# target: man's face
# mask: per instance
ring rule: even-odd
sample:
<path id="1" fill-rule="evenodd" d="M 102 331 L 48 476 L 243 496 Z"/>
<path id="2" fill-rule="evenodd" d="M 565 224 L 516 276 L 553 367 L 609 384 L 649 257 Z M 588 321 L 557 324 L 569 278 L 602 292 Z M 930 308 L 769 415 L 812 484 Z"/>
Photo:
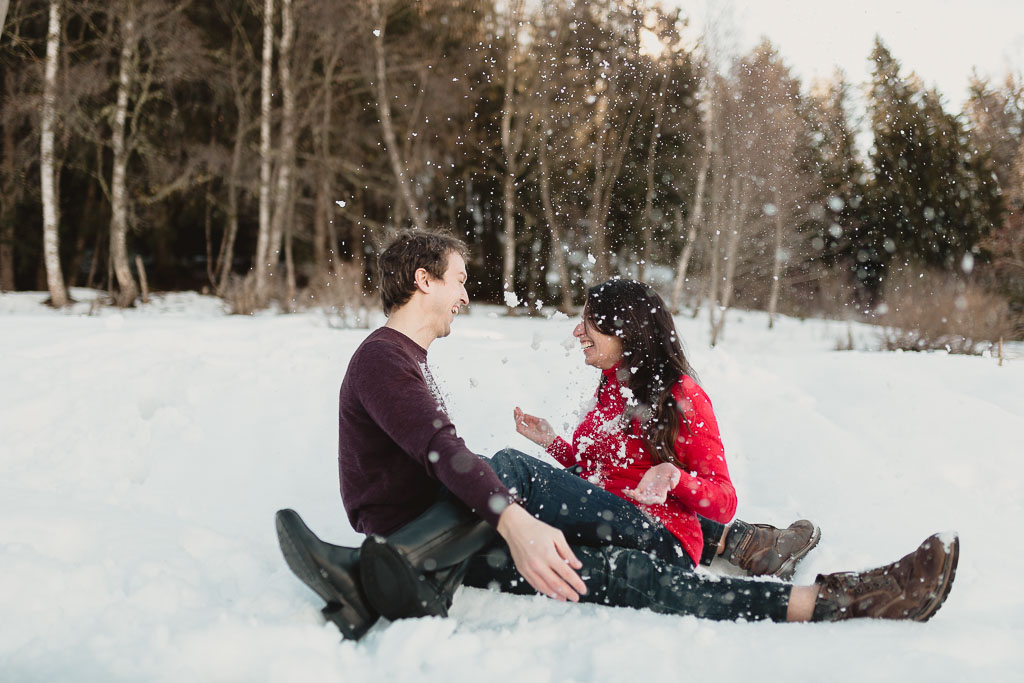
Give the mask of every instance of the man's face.
<path id="1" fill-rule="evenodd" d="M 465 285 L 468 275 L 464 258 L 456 252 L 448 252 L 447 266 L 443 279 L 438 280 L 428 277 L 430 282 L 431 311 L 433 312 L 436 324 L 435 332 L 437 337 L 443 337 L 449 335 L 451 330 L 451 325 L 461 306 L 468 305 L 468 295 Z"/>

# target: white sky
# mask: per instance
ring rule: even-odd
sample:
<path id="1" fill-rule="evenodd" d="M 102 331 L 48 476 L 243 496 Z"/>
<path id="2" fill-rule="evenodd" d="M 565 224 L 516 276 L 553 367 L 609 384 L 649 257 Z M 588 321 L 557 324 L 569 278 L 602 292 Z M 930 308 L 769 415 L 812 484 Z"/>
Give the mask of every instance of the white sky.
<path id="1" fill-rule="evenodd" d="M 868 82 L 872 70 L 868 60 L 876 33 L 880 35 L 906 73 L 914 71 L 930 86 L 938 86 L 952 109 L 959 110 L 967 95 L 967 86 L 972 67 L 1000 81 L 1007 70 L 1024 71 L 1024 0 L 777 0 L 666 0 L 666 4 L 682 7 L 698 31 L 710 5 L 717 14 L 723 6 L 731 5 L 739 49 L 744 50 L 756 44 L 762 35 L 769 37 L 786 62 L 807 86 L 814 77 L 829 77 L 836 65 L 843 69 L 852 85 Z"/>

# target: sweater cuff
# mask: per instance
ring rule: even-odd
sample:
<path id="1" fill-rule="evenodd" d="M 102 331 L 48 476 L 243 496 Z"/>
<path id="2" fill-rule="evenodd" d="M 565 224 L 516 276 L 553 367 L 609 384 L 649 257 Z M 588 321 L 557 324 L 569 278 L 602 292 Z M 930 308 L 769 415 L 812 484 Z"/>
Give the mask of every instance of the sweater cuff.
<path id="1" fill-rule="evenodd" d="M 556 436 L 549 446 L 544 450 L 550 455 L 563 465 L 567 467 L 577 463 L 573 451 L 572 446 L 566 441 L 562 437 Z"/>
<path id="2" fill-rule="evenodd" d="M 698 478 L 693 476 L 688 472 L 680 468 L 680 479 L 676 486 L 669 491 L 670 495 L 688 504 L 696 498 L 700 492 L 703 482 Z M 700 511 L 695 509 L 698 513 Z"/>

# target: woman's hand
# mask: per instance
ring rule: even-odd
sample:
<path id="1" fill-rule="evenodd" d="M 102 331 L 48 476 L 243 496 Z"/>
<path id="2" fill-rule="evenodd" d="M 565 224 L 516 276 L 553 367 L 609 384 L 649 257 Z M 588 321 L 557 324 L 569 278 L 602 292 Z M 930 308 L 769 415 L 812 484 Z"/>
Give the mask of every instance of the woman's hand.
<path id="1" fill-rule="evenodd" d="M 655 504 L 661 504 L 666 502 L 668 492 L 674 488 L 680 482 L 681 472 L 677 467 L 670 463 L 661 463 L 647 470 L 635 489 L 624 489 L 623 494 L 640 504 L 646 505 Z"/>
<path id="2" fill-rule="evenodd" d="M 545 420 L 529 414 L 524 413 L 519 407 L 515 407 L 514 412 L 514 418 L 517 432 L 530 440 L 546 449 L 554 440 L 556 435 L 548 422 Z"/>

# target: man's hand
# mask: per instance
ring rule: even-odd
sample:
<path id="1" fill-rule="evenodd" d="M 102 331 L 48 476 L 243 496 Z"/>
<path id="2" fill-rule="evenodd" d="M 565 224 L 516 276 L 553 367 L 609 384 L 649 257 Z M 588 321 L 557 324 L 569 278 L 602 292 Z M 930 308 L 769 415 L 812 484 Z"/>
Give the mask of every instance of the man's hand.
<path id="1" fill-rule="evenodd" d="M 507 543 L 515 565 L 520 573 L 534 589 L 554 599 L 578 602 L 579 595 L 587 593 L 586 586 L 575 570 L 581 568 L 582 564 L 572 552 L 561 531 L 535 518 L 521 506 L 513 503 L 503 511 L 498 520 L 497 530 Z"/>
<path id="2" fill-rule="evenodd" d="M 650 468 L 644 475 L 635 489 L 623 489 L 623 494 L 640 504 L 646 505 L 653 504 L 661 504 L 666 502 L 668 492 L 678 484 L 681 477 L 681 471 L 671 463 L 661 463 Z"/>
<path id="3" fill-rule="evenodd" d="M 519 407 L 515 407 L 514 412 L 514 418 L 517 432 L 542 447 L 547 448 L 555 440 L 555 434 L 549 423 L 545 420 L 529 414 L 524 413 Z"/>

